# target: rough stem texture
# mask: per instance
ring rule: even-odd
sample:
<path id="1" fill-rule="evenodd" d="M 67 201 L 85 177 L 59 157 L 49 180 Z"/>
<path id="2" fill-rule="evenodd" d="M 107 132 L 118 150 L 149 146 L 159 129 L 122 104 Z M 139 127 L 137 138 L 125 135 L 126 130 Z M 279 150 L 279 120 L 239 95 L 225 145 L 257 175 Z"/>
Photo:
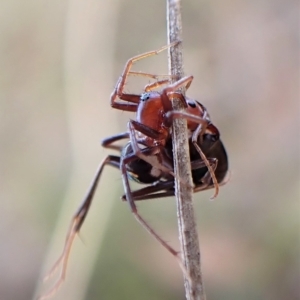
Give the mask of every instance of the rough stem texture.
<path id="1" fill-rule="evenodd" d="M 173 122 L 173 146 L 175 179 L 175 187 L 177 207 L 177 212 L 180 244 L 181 244 L 182 259 L 190 278 L 185 278 L 185 284 L 186 298 L 189 300 L 206 300 L 205 296 L 200 263 L 200 251 L 192 200 L 192 182 L 189 153 L 186 120 L 178 119 Z M 180 40 L 182 41 L 182 28 L 180 0 L 167 0 L 167 15 L 168 37 L 168 44 Z M 174 76 L 177 80 L 184 75 L 183 67 L 182 42 L 179 45 L 169 48 L 169 73 Z M 178 110 L 183 108 L 181 102 L 176 98 L 173 103 L 173 109 Z"/>

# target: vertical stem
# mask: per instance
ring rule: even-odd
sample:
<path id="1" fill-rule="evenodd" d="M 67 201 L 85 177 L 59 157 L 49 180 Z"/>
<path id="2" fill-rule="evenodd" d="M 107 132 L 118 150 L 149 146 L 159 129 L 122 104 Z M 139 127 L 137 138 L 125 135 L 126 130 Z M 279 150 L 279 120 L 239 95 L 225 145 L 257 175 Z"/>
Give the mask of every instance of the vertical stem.
<path id="1" fill-rule="evenodd" d="M 178 119 L 173 121 L 173 149 L 174 159 L 175 181 L 175 191 L 176 195 L 179 236 L 181 247 L 183 263 L 191 277 L 189 279 L 185 278 L 185 286 L 186 298 L 189 300 L 206 300 L 205 296 L 200 263 L 200 252 L 194 212 L 192 200 L 192 180 L 191 173 L 186 120 Z M 175 41 L 182 40 L 182 28 L 180 0 L 167 0 L 167 15 L 168 37 L 168 44 Z M 178 46 L 169 48 L 169 72 L 177 80 L 184 75 L 183 66 L 182 42 Z M 182 105 L 178 99 L 174 99 L 173 106 L 174 110 L 179 110 L 183 108 Z M 181 183 L 186 181 L 186 185 Z"/>

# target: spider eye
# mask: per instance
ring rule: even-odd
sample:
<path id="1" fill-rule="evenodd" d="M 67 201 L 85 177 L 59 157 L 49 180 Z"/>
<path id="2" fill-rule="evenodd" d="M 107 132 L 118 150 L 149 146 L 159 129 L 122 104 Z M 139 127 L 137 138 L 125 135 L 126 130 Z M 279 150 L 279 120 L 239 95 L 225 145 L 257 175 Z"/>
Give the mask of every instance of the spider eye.
<path id="1" fill-rule="evenodd" d="M 192 108 L 196 108 L 196 103 L 193 101 L 188 101 L 188 105 Z"/>
<path id="2" fill-rule="evenodd" d="M 149 99 L 150 98 L 150 94 L 148 93 L 143 93 L 140 98 L 141 101 L 145 101 Z"/>

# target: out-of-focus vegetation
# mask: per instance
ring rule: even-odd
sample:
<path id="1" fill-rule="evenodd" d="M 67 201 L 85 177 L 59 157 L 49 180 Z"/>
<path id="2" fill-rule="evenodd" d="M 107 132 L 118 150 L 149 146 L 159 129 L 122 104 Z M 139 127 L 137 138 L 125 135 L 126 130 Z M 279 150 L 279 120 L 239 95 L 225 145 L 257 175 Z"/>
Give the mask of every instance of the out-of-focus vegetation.
<path id="1" fill-rule="evenodd" d="M 3 0 L 0 13 L 0 137 L 1 141 L 0 172 L 1 207 L 0 212 L 0 300 L 30 300 L 41 283 L 41 277 L 58 256 L 62 248 L 69 221 L 86 190 L 99 162 L 108 152 L 100 147 L 100 139 L 125 130 L 126 122 L 133 115 L 110 109 L 109 96 L 126 60 L 134 55 L 166 45 L 165 2 L 160 0 L 144 1 L 131 0 L 125 1 L 13 1 Z M 299 299 L 299 125 L 299 2 L 294 0 L 226 1 L 190 1 L 183 2 L 184 57 L 186 74 L 193 74 L 195 78 L 187 94 L 199 100 L 207 107 L 214 122 L 219 128 L 230 159 L 231 180 L 221 189 L 219 197 L 213 202 L 208 200 L 213 191 L 195 194 L 195 202 L 206 291 L 208 300 L 245 299 Z M 126 204 L 118 200 L 123 190 L 118 170 L 106 170 L 91 211 L 81 231 L 82 240 L 75 243 L 68 270 L 66 283 L 53 299 L 114 299 L 184 299 L 184 294 L 181 272 L 175 261 L 134 220 Z M 138 203 L 142 214 L 170 244 L 178 248 L 175 200 L 169 199 Z M 167 72 L 166 53 L 135 65 L 135 70 L 163 74 Z M 139 93 L 148 80 L 132 78 L 126 90 Z M 50 245 L 51 250 L 45 266 L 44 261 Z M 55 238 L 50 240 L 56 225 Z"/>

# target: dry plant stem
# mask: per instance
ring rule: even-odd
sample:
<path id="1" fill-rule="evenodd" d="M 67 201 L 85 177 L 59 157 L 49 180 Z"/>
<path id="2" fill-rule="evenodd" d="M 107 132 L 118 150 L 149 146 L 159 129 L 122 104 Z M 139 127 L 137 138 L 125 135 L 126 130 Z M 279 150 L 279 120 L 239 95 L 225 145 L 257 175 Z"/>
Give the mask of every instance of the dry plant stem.
<path id="1" fill-rule="evenodd" d="M 179 237 L 181 245 L 182 256 L 183 262 L 190 277 L 188 280 L 185 276 L 185 286 L 186 298 L 189 300 L 206 300 L 205 296 L 200 263 L 200 251 L 192 200 L 192 183 L 187 131 L 186 120 L 178 119 L 173 121 L 173 147 L 174 159 L 175 181 L 175 189 L 177 205 L 177 211 L 179 231 Z M 167 0 L 167 12 L 168 44 L 178 40 L 182 40 L 182 32 L 181 13 L 180 0 Z M 183 75 L 182 43 L 176 46 L 169 48 L 169 72 L 172 78 L 180 79 Z M 174 99 L 173 106 L 174 110 L 179 110 L 183 108 L 179 100 Z M 188 184 L 181 184 L 183 180 Z"/>

